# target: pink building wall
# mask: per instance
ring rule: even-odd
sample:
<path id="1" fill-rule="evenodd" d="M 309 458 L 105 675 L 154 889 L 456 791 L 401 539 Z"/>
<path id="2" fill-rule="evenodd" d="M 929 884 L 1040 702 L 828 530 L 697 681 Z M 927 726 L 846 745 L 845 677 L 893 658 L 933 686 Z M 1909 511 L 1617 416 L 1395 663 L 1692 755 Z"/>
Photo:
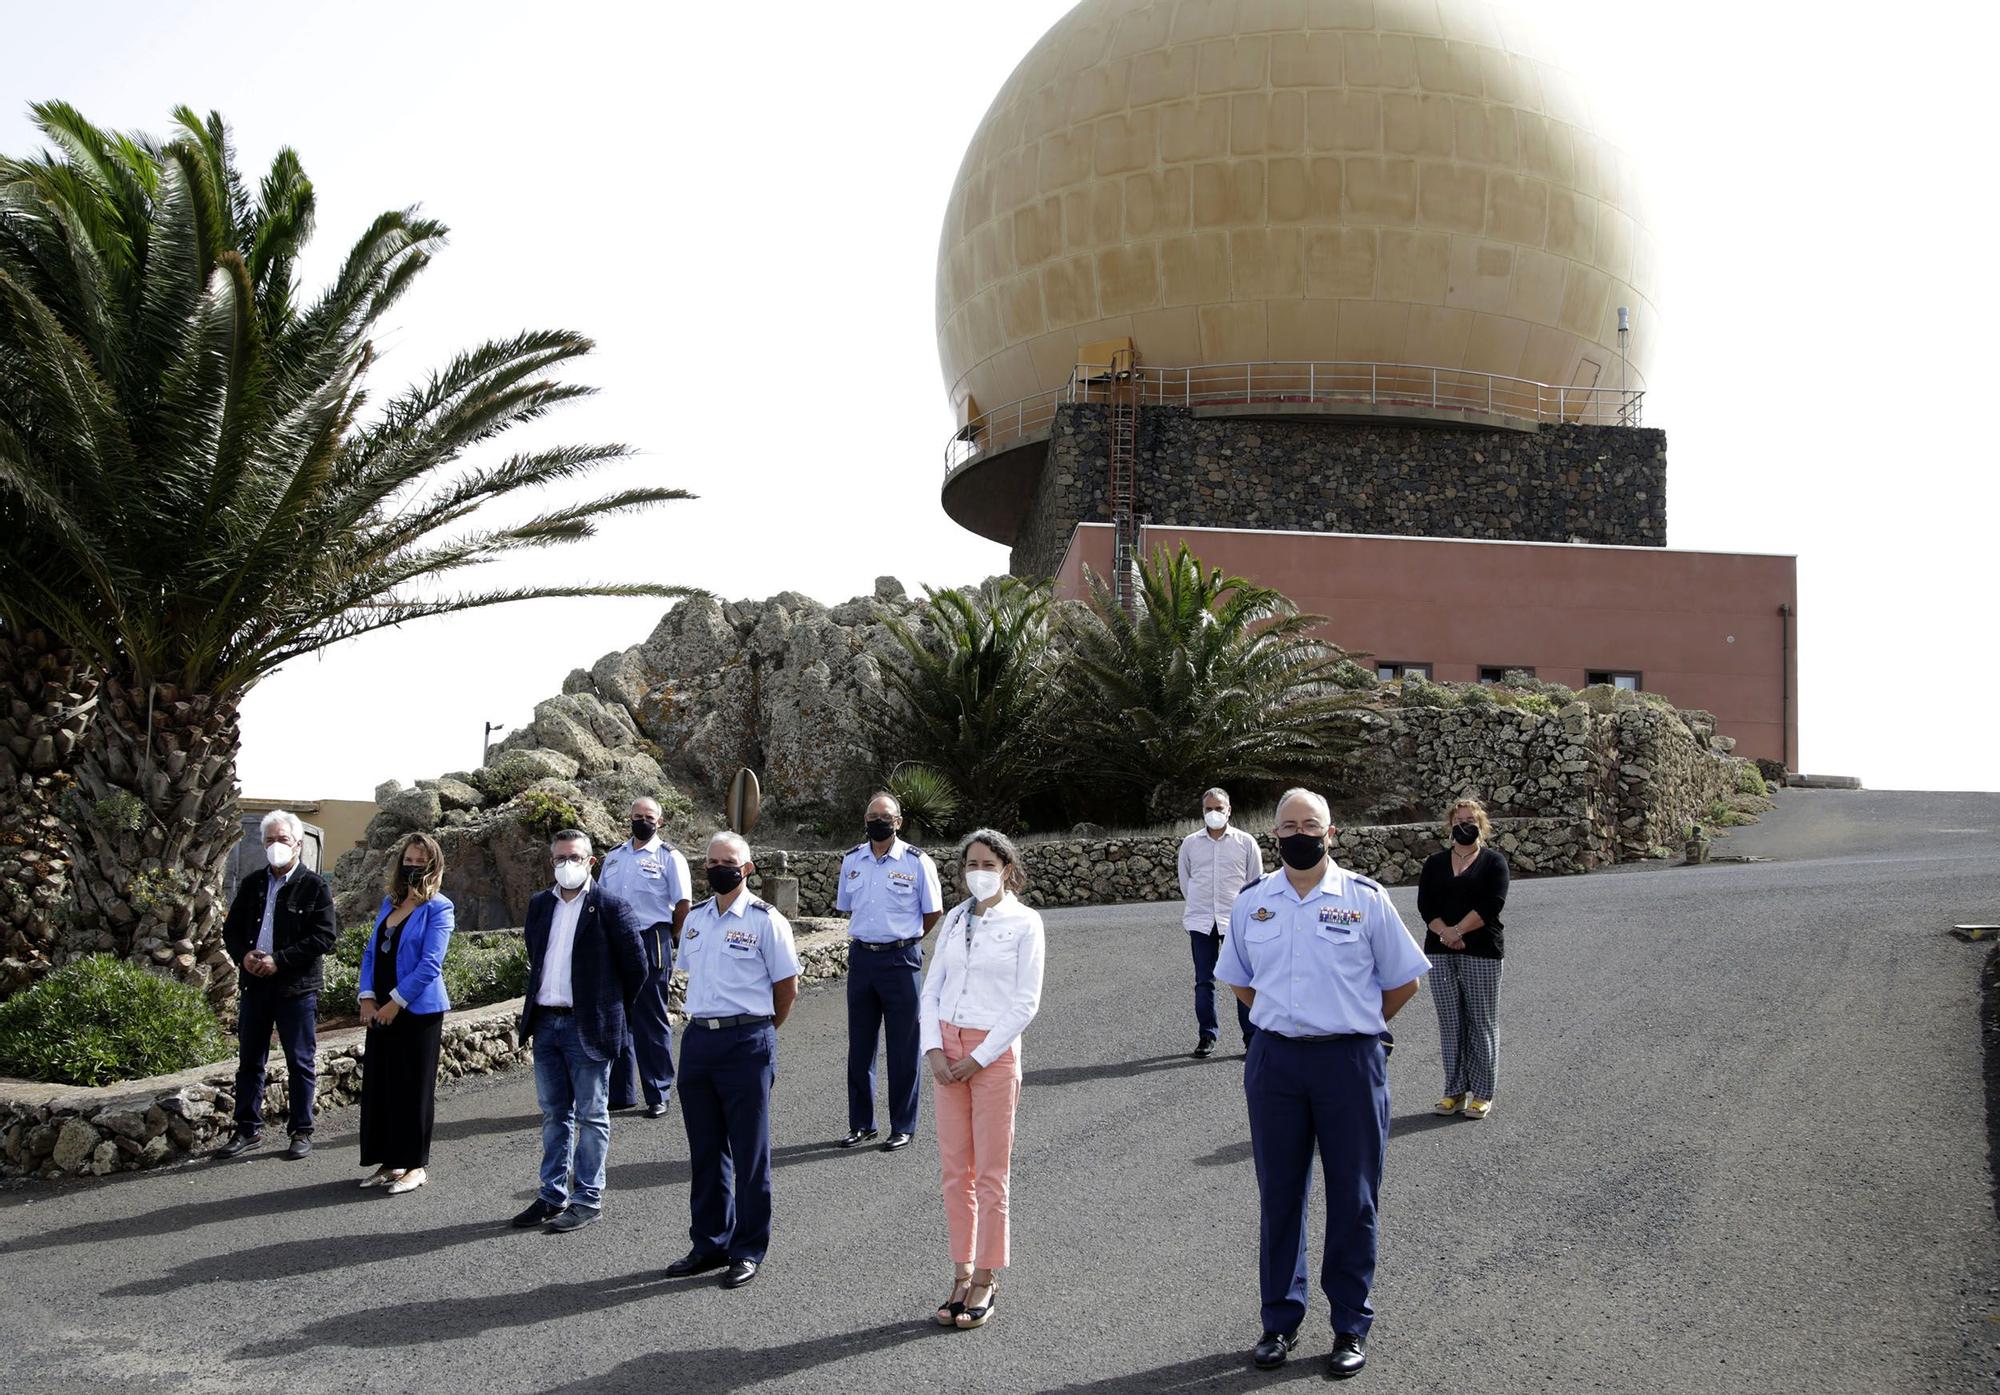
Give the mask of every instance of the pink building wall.
<path id="1" fill-rule="evenodd" d="M 1204 563 L 1279 590 L 1306 612 L 1330 617 L 1322 632 L 1334 643 L 1382 662 L 1427 663 L 1439 681 L 1475 681 L 1482 666 L 1531 667 L 1539 678 L 1581 688 L 1588 670 L 1636 672 L 1644 689 L 1664 694 L 1680 707 L 1711 710 L 1722 733 L 1737 738 L 1736 754 L 1784 761 L 1788 769 L 1801 769 L 1797 741 L 1797 590 L 1795 557 L 1576 544 L 1544 544 L 1163 526 L 1142 529 L 1143 553 L 1186 544 Z M 1058 595 L 1084 597 L 1083 567 L 1106 576 L 1111 556 L 1111 525 L 1087 522 L 1076 529 L 1057 575 Z"/>

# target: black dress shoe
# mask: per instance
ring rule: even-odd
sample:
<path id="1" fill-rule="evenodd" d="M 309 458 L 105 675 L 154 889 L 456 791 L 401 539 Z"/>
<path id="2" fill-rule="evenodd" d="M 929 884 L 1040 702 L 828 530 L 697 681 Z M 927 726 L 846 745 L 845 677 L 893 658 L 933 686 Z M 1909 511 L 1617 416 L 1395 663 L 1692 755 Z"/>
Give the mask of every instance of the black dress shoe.
<path id="1" fill-rule="evenodd" d="M 854 1129 L 838 1142 L 837 1146 L 846 1149 L 851 1149 L 865 1142 L 872 1141 L 879 1136 L 877 1129 Z"/>
<path id="2" fill-rule="evenodd" d="M 1264 1332 L 1252 1352 L 1253 1365 L 1260 1369 L 1274 1369 L 1284 1364 L 1290 1351 L 1296 1346 L 1298 1338 L 1296 1329 L 1286 1333 L 1271 1331 Z"/>
<path id="3" fill-rule="evenodd" d="M 1366 1363 L 1365 1338 L 1359 1334 L 1342 1333 L 1336 1335 L 1333 1347 L 1328 1359 L 1328 1373 L 1331 1378 L 1344 1379 L 1359 1373 Z"/>
<path id="4" fill-rule="evenodd" d="M 1217 1044 L 1214 1038 L 1203 1037 L 1199 1042 L 1197 1046 L 1191 1054 L 1193 1059 L 1207 1059 L 1215 1053 Z"/>
<path id="5" fill-rule="evenodd" d="M 720 1282 L 720 1287 L 727 1289 L 736 1289 L 748 1284 L 755 1278 L 759 1267 L 757 1263 L 752 1261 L 738 1259 L 728 1261 L 727 1270 Z"/>
<path id="6" fill-rule="evenodd" d="M 311 1153 L 313 1146 L 310 1135 L 296 1134 L 291 1136 L 287 1147 L 282 1154 L 283 1158 L 294 1161 L 306 1159 Z"/>
<path id="7" fill-rule="evenodd" d="M 731 1262 L 725 1254 L 719 1252 L 706 1254 L 693 1251 L 667 1266 L 665 1273 L 668 1278 L 682 1278 L 701 1274 L 728 1266 Z"/>
<path id="8" fill-rule="evenodd" d="M 548 1219 L 545 1226 L 550 1233 L 569 1233 L 586 1227 L 597 1222 L 602 1214 L 599 1208 L 570 1206 Z"/>
<path id="9" fill-rule="evenodd" d="M 647 1107 L 645 1111 L 645 1118 L 656 1119 L 666 1116 L 669 1111 L 668 1101 L 663 1100 Z"/>
<path id="10" fill-rule="evenodd" d="M 238 1132 L 228 1141 L 215 1150 L 214 1156 L 220 1158 L 234 1157 L 250 1149 L 261 1145 L 262 1134 Z"/>
<path id="11" fill-rule="evenodd" d="M 881 1146 L 881 1151 L 892 1152 L 908 1147 L 913 1142 L 911 1134 L 900 1132 L 892 1132 L 888 1138 Z"/>
<path id="12" fill-rule="evenodd" d="M 513 1228 L 528 1229 L 542 1225 L 560 1213 L 564 1208 L 547 1202 L 539 1196 L 511 1220 L 510 1224 Z"/>

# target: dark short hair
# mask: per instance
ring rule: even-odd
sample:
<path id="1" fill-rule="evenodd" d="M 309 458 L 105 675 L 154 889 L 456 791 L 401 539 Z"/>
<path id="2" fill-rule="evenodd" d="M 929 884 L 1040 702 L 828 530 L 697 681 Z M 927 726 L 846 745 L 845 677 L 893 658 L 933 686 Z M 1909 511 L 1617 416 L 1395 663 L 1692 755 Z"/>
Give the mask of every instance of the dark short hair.
<path id="1" fill-rule="evenodd" d="M 567 842 L 581 842 L 588 848 L 592 848 L 592 841 L 589 835 L 582 830 L 571 828 L 566 828 L 558 831 L 551 837 L 549 845 L 552 850 L 556 845 Z"/>

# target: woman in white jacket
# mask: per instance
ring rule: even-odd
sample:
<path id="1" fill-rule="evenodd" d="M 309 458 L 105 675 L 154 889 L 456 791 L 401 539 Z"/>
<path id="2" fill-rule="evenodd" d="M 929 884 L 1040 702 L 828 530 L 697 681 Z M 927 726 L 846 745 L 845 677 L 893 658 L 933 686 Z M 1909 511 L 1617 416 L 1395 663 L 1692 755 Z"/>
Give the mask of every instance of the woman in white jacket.
<path id="1" fill-rule="evenodd" d="M 988 828 L 967 836 L 959 850 L 960 876 L 970 897 L 952 908 L 941 925 L 922 991 L 920 1011 L 922 1046 L 936 1084 L 934 1107 L 942 1166 L 944 1204 L 956 1277 L 950 1298 L 936 1310 L 939 1324 L 973 1329 L 986 1323 L 997 1300 L 997 1271 L 1009 1262 L 1009 1171 L 1021 1077 L 1019 1038 L 1038 1009 L 1045 965 L 1042 917 L 1016 899 L 1026 883 L 1018 852 L 1010 838 Z"/>

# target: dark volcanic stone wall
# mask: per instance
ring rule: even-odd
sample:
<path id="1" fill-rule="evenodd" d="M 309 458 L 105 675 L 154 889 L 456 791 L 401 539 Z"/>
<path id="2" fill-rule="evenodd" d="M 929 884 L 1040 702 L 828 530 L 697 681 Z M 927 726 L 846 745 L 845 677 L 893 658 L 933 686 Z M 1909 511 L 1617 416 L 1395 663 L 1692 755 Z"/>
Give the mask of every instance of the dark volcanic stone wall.
<path id="1" fill-rule="evenodd" d="M 1657 429 L 1563 425 L 1525 432 L 1457 426 L 1417 426 L 1307 418 L 1197 417 L 1184 408 L 1157 407 L 1142 411 L 1138 445 L 1139 510 L 1151 524 L 1282 529 L 1436 537 L 1665 546 L 1666 435 Z M 1104 497 L 1108 459 L 1106 407 L 1076 403 L 1058 409 L 1041 482 L 1014 544 L 1011 565 L 1016 576 L 1054 573 L 1076 522 L 1110 520 Z"/>

